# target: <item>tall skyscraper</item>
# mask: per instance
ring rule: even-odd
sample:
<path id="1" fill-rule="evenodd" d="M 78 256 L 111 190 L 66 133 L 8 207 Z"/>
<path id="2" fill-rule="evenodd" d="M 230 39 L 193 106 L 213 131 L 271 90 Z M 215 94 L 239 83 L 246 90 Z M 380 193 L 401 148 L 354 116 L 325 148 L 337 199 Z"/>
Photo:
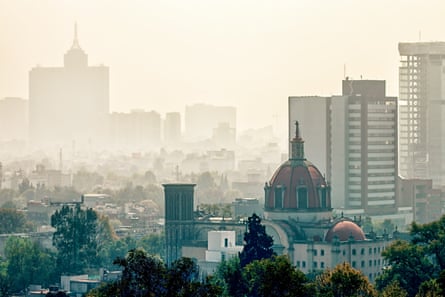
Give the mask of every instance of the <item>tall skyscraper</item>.
<path id="1" fill-rule="evenodd" d="M 419 42 L 417 43 L 399 43 L 399 51 L 401 58 L 401 64 L 399 68 L 399 120 L 400 142 L 399 151 L 400 161 L 400 175 L 406 178 L 420 178 L 433 179 L 433 186 L 445 186 L 445 180 L 445 60 L 445 42 Z"/>
<path id="2" fill-rule="evenodd" d="M 367 80 L 343 80 L 343 96 L 323 97 L 289 97 L 289 123 L 290 135 L 295 134 L 294 121 L 299 120 L 303 130 L 313 131 L 304 137 L 308 151 L 316 150 L 320 161 L 325 161 L 324 167 L 326 171 L 328 181 L 332 183 L 332 203 L 334 208 L 356 209 L 370 215 L 376 215 L 385 213 L 394 213 L 396 209 L 397 147 L 397 97 L 387 97 L 385 93 L 385 81 Z"/>
<path id="3" fill-rule="evenodd" d="M 77 26 L 75 26 L 74 40 L 72 45 L 65 55 L 63 67 L 34 67 L 29 74 L 29 130 L 31 145 L 38 146 L 56 145 L 54 146 L 71 145 L 74 141 L 78 146 L 89 145 L 100 145 L 106 138 L 106 132 L 109 109 L 109 69 L 105 66 L 88 66 L 88 56 L 80 47 L 77 35 Z"/>

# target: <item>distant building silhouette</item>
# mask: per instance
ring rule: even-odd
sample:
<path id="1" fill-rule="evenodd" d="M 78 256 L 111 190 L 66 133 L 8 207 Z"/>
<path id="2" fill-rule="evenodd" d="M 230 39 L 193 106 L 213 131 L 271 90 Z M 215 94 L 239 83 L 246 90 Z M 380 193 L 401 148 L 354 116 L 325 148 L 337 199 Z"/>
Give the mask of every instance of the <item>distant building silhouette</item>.
<path id="1" fill-rule="evenodd" d="M 74 142 L 79 145 L 100 145 L 106 140 L 107 124 L 109 109 L 109 69 L 105 66 L 88 66 L 88 57 L 79 44 L 77 36 L 77 26 L 75 26 L 74 40 L 72 45 L 65 55 L 63 67 L 33 67 L 29 73 L 29 133 L 31 145 L 38 146 L 70 145 Z"/>
<path id="2" fill-rule="evenodd" d="M 226 123 L 227 128 L 236 129 L 236 108 L 228 106 L 216 106 L 205 104 L 196 104 L 192 105 L 186 106 L 185 113 L 185 136 L 187 141 L 201 141 L 211 139 L 215 128 L 217 128 L 222 123 Z"/>
<path id="3" fill-rule="evenodd" d="M 164 143 L 167 145 L 177 145 L 181 143 L 182 136 L 181 129 L 181 117 L 179 112 L 168 112 L 165 117 L 164 124 Z"/>
<path id="4" fill-rule="evenodd" d="M 154 111 L 149 112 L 142 110 L 133 110 L 129 113 L 112 113 L 110 116 L 110 129 L 111 143 L 114 148 L 134 149 L 143 150 L 147 150 L 155 148 L 159 146 L 161 141 L 161 119 L 160 114 Z"/>
<path id="5" fill-rule="evenodd" d="M 445 120 L 445 73 L 444 69 L 445 61 L 445 42 L 419 42 L 415 43 L 399 43 L 398 47 L 401 58 L 401 64 L 399 68 L 399 102 L 400 160 L 400 175 L 406 178 L 432 179 L 434 186 L 445 186 L 445 128 L 444 124 Z"/>
<path id="6" fill-rule="evenodd" d="M 21 141 L 27 140 L 28 136 L 27 134 L 28 126 L 28 101 L 21 98 L 13 97 L 6 97 L 0 101 L 0 141 L 22 140 Z"/>

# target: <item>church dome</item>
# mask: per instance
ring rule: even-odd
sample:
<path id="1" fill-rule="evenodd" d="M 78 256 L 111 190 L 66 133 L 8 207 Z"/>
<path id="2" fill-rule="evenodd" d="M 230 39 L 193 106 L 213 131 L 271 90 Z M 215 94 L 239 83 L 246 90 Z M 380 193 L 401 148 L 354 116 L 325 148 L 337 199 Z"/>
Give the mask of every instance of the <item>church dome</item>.
<path id="1" fill-rule="evenodd" d="M 362 241 L 366 239 L 365 235 L 362 229 L 355 223 L 351 221 L 347 220 L 341 220 L 336 223 L 330 228 L 325 237 L 325 241 L 330 242 L 336 237 L 337 237 L 339 241 L 346 241 L 352 238 L 357 241 Z"/>
<path id="2" fill-rule="evenodd" d="M 305 159 L 304 154 L 304 142 L 300 136 L 297 121 L 296 126 L 296 133 L 295 138 L 291 140 L 292 149 L 290 158 L 279 167 L 273 175 L 269 183 L 265 184 L 265 209 L 268 211 L 310 211 L 331 210 L 330 187 L 321 173 L 313 164 Z"/>

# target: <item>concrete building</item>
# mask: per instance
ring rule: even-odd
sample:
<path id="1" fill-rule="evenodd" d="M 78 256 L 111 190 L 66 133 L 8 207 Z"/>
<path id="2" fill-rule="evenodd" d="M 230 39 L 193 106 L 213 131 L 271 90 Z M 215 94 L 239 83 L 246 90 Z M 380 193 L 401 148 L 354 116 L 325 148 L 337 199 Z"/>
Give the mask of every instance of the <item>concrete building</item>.
<path id="1" fill-rule="evenodd" d="M 413 221 L 420 224 L 429 223 L 433 221 L 437 221 L 444 215 L 445 197 L 445 192 L 443 188 L 434 188 L 432 179 L 410 179 L 399 177 L 398 188 L 398 197 L 400 197 L 400 204 L 404 206 L 412 208 Z"/>
<path id="2" fill-rule="evenodd" d="M 8 141 L 19 140 L 24 141 L 28 139 L 28 101 L 21 98 L 13 97 L 6 97 L 0 101 L 0 141 Z"/>
<path id="3" fill-rule="evenodd" d="M 107 123 L 109 108 L 109 69 L 105 66 L 88 66 L 88 57 L 79 44 L 76 27 L 72 46 L 64 55 L 64 67 L 33 67 L 29 73 L 29 133 L 31 145 L 41 147 L 55 146 L 59 147 L 67 145 L 71 147 L 74 143 L 78 146 L 101 146 L 106 142 Z"/>
<path id="4" fill-rule="evenodd" d="M 129 113 L 121 113 L 113 112 L 110 116 L 110 136 L 111 144 L 113 147 L 118 149 L 143 150 L 155 149 L 159 147 L 161 143 L 161 118 L 159 113 L 155 111 L 148 112 L 143 110 L 133 110 Z"/>
<path id="5" fill-rule="evenodd" d="M 176 146 L 181 143 L 182 138 L 181 125 L 181 117 L 179 112 L 168 112 L 165 117 L 164 124 L 164 143 L 167 145 L 171 145 Z"/>
<path id="6" fill-rule="evenodd" d="M 333 187 L 332 196 L 333 207 L 348 210 L 354 210 L 359 214 L 375 215 L 392 214 L 397 211 L 396 196 L 397 158 L 397 97 L 387 97 L 385 93 L 385 81 L 367 80 L 343 80 L 343 96 L 323 97 L 289 97 L 289 115 L 290 119 L 289 128 L 290 133 L 295 133 L 294 123 L 297 118 L 302 120 L 300 125 L 310 132 L 306 135 L 308 151 L 321 166 Z"/>
<path id="7" fill-rule="evenodd" d="M 187 141 L 191 141 L 193 142 L 211 139 L 214 129 L 218 127 L 221 123 L 230 129 L 236 129 L 236 108 L 229 106 L 216 106 L 205 104 L 186 105 L 185 114 L 185 137 Z"/>
<path id="8" fill-rule="evenodd" d="M 400 174 L 405 178 L 433 179 L 433 186 L 445 186 L 445 125 L 445 42 L 418 42 L 416 43 L 399 43 L 398 47 L 401 58 L 401 63 L 399 69 L 399 119 L 400 141 L 399 151 Z"/>

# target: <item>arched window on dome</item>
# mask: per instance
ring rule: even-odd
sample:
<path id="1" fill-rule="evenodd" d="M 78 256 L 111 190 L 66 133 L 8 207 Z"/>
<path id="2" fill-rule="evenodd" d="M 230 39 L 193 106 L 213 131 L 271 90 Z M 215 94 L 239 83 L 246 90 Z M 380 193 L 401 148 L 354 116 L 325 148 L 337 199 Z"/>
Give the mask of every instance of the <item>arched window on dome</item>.
<path id="1" fill-rule="evenodd" d="M 298 186 L 297 189 L 296 194 L 297 192 L 297 208 L 302 209 L 307 209 L 308 207 L 308 194 L 306 186 Z"/>
<path id="2" fill-rule="evenodd" d="M 320 201 L 320 207 L 323 208 L 327 208 L 327 194 L 326 187 L 323 185 L 318 187 L 318 194 Z"/>
<path id="3" fill-rule="evenodd" d="M 284 198 L 285 188 L 284 186 L 279 185 L 275 187 L 274 192 L 274 208 L 279 209 L 283 208 L 283 202 Z"/>

